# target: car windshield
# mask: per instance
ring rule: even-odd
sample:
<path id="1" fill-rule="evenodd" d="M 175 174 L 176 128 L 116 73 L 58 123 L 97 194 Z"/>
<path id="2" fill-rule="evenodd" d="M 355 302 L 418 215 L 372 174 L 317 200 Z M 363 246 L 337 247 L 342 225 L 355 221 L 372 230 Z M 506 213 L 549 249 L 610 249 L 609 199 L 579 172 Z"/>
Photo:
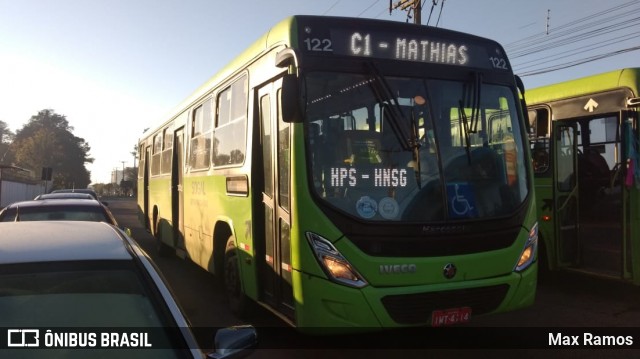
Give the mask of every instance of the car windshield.
<path id="1" fill-rule="evenodd" d="M 170 348 L 184 346 L 166 331 L 164 327 L 176 327 L 176 323 L 170 317 L 164 303 L 159 302 L 160 294 L 155 294 L 151 287 L 143 283 L 144 277 L 139 274 L 131 261 L 86 261 L 84 262 L 56 262 L 17 264 L 5 265 L 0 276 L 0 310 L 4 326 L 19 328 L 94 328 L 106 331 L 117 331 L 132 328 L 149 333 L 149 340 L 155 348 Z M 155 357 L 176 357 L 172 350 L 152 351 Z"/>
<path id="2" fill-rule="evenodd" d="M 383 77 L 373 71 L 371 75 L 315 72 L 306 75 L 307 103 L 306 132 L 310 174 L 316 196 L 329 205 L 358 218 L 374 221 L 445 221 L 506 216 L 514 213 L 528 194 L 525 158 L 515 94 L 509 87 L 487 83 L 478 74 L 467 81 L 455 81 L 417 78 Z"/>
<path id="3" fill-rule="evenodd" d="M 28 207 L 25 206 L 21 207 L 15 207 L 7 208 L 0 219 L 0 221 L 6 222 L 17 221 L 33 221 L 56 220 L 81 221 L 91 221 L 112 223 L 111 219 L 107 216 L 104 210 L 98 206 L 30 206 Z"/>

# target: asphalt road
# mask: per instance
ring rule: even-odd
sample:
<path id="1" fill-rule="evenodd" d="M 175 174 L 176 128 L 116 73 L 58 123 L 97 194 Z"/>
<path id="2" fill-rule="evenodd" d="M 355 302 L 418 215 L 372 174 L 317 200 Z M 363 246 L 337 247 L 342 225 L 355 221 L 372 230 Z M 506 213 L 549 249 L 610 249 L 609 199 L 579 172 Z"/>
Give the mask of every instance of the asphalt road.
<path id="1" fill-rule="evenodd" d="M 640 357 L 640 288 L 629 284 L 566 272 L 552 273 L 539 280 L 536 302 L 532 307 L 513 312 L 474 318 L 469 325 L 453 328 L 447 333 L 428 331 L 411 333 L 406 336 L 381 334 L 345 336 L 340 338 L 302 336 L 291 330 L 275 316 L 259 307 L 247 320 L 238 319 L 228 310 L 221 285 L 217 278 L 188 261 L 175 257 L 164 258 L 156 256 L 153 238 L 137 222 L 137 207 L 134 199 L 108 199 L 109 206 L 121 225 L 131 228 L 133 236 L 152 257 L 169 283 L 191 323 L 197 329 L 199 344 L 206 348 L 212 346 L 215 328 L 250 323 L 257 327 L 260 340 L 259 348 L 250 357 L 263 357 L 318 358 L 335 357 L 346 358 L 359 357 L 376 358 L 415 357 L 456 358 L 460 357 L 577 358 L 619 358 Z M 567 345 L 561 349 L 547 343 L 552 340 L 571 345 L 573 335 L 582 343 L 588 333 L 598 336 L 613 335 L 622 341 L 630 339 L 633 345 L 618 345 L 614 347 L 604 347 L 595 345 L 574 347 Z M 488 343 L 486 349 L 464 343 L 477 343 L 484 340 Z M 456 349 L 457 340 L 466 349 Z M 388 343 L 400 338 L 396 345 Z"/>

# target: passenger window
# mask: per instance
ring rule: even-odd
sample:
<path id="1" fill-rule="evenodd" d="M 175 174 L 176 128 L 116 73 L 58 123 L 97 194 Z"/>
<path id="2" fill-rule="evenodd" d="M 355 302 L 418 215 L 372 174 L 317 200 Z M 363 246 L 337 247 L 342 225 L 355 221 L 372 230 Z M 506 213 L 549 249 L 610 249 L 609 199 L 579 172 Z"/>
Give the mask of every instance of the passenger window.
<path id="1" fill-rule="evenodd" d="M 209 99 L 193 111 L 191 124 L 191 134 L 189 158 L 189 163 L 192 169 L 205 169 L 209 168 L 212 143 L 212 133 L 211 129 L 212 125 L 212 101 Z"/>
<path id="2" fill-rule="evenodd" d="M 217 98 L 218 110 L 218 115 L 214 132 L 213 162 L 215 167 L 242 164 L 245 158 L 246 140 L 248 82 L 246 74 L 240 78 L 227 88 L 220 93 Z"/>

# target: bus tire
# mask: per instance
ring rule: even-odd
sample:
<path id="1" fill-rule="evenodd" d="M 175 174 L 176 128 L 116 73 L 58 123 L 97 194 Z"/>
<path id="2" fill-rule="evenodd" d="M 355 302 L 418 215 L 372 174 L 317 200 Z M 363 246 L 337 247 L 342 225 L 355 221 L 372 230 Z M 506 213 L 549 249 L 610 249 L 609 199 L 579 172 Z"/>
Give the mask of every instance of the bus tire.
<path id="1" fill-rule="evenodd" d="M 160 222 L 157 217 L 158 217 L 157 211 L 154 208 L 154 217 L 153 221 L 154 225 L 154 229 L 153 233 L 155 241 L 155 248 L 158 255 L 162 257 L 167 257 L 171 256 L 175 254 L 175 250 L 170 246 L 163 242 L 161 233 Z"/>
<path id="2" fill-rule="evenodd" d="M 158 232 L 155 237 L 156 251 L 160 257 L 169 257 L 175 254 L 175 252 L 173 248 L 162 241 L 161 236 Z"/>
<path id="3" fill-rule="evenodd" d="M 224 267 L 223 278 L 227 302 L 233 314 L 241 318 L 246 317 L 248 306 L 248 299 L 243 291 L 240 276 L 239 260 L 235 244 L 235 239 L 232 235 L 227 242 L 224 258 Z"/>

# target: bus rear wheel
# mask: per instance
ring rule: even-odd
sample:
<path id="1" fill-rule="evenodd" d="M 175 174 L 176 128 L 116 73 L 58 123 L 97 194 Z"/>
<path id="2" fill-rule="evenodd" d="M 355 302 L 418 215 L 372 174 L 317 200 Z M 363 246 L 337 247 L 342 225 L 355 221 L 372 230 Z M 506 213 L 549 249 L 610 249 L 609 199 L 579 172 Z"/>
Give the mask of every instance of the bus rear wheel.
<path id="1" fill-rule="evenodd" d="M 246 316 L 248 307 L 248 299 L 242 289 L 240 274 L 239 261 L 237 251 L 235 245 L 234 237 L 230 237 L 227 243 L 224 259 L 224 272 L 223 277 L 226 296 L 229 307 L 234 314 L 239 317 L 243 317 Z"/>

